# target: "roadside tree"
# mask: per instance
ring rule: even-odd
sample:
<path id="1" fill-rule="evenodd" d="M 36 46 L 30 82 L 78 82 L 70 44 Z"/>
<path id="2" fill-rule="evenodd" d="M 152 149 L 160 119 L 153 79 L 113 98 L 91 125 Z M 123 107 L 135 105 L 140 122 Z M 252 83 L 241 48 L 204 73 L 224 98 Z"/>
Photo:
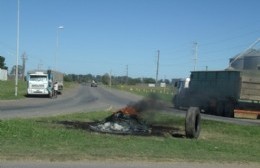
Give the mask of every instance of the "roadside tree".
<path id="1" fill-rule="evenodd" d="M 0 57 L 0 68 L 2 69 L 4 69 L 8 70 L 8 68 L 5 63 L 5 57 L 1 56 Z"/>

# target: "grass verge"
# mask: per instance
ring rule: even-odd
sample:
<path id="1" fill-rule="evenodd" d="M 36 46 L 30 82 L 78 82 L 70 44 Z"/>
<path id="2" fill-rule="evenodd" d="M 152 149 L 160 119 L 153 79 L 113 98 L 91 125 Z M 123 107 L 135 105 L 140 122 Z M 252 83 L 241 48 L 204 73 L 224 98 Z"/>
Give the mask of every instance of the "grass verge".
<path id="1" fill-rule="evenodd" d="M 260 136 L 260 128 L 256 126 L 243 126 L 204 120 L 202 123 L 202 129 L 200 138 L 196 140 L 187 139 L 181 136 L 175 137 L 170 135 L 158 136 L 141 136 L 121 135 L 101 134 L 89 131 L 85 126 L 86 122 L 101 120 L 111 114 L 108 112 L 94 112 L 90 113 L 81 113 L 47 118 L 25 119 L 13 119 L 0 121 L 0 160 L 14 160 L 31 159 L 56 161 L 71 160 L 106 159 L 129 160 L 165 161 L 178 160 L 207 162 L 212 161 L 216 162 L 220 161 L 225 162 L 255 162 L 259 163 L 260 153 L 260 146 L 259 142 Z M 161 125 L 174 128 L 183 133 L 184 127 L 184 119 L 165 113 L 160 114 L 154 114 L 154 118 L 149 115 L 149 123 L 155 125 Z"/>
<path id="2" fill-rule="evenodd" d="M 15 96 L 15 80 L 8 80 L 6 81 L 0 81 L 0 100 L 6 100 L 19 99 L 24 98 L 25 94 L 26 96 L 27 90 L 27 83 L 25 81 L 21 80 L 18 81 L 18 85 L 17 96 Z"/>

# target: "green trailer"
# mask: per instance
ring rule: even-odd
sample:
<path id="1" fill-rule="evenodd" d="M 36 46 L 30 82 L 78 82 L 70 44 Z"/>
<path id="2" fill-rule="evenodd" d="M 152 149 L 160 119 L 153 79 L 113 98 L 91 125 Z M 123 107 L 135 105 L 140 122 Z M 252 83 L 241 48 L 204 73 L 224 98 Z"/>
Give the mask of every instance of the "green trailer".
<path id="1" fill-rule="evenodd" d="M 203 112 L 210 114 L 229 117 L 234 117 L 235 112 L 239 112 L 243 111 L 249 114 L 251 111 L 257 114 L 260 109 L 260 71 L 245 71 L 225 70 L 223 71 L 195 71 L 191 72 L 189 85 L 188 89 L 185 90 L 185 94 L 177 94 L 175 97 L 175 103 L 179 106 L 193 107 L 197 107 Z"/>

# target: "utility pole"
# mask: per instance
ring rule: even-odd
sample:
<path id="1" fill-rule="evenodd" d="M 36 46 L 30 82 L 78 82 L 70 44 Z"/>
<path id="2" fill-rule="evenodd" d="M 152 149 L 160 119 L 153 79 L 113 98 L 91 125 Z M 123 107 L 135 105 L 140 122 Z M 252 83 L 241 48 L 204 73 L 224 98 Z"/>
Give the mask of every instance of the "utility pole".
<path id="1" fill-rule="evenodd" d="M 194 49 L 193 47 L 194 51 L 194 71 L 196 71 L 197 67 L 198 53 L 198 43 L 196 42 L 193 43 Z"/>
<path id="2" fill-rule="evenodd" d="M 22 68 L 23 66 L 22 75 L 22 79 L 24 79 L 25 74 L 25 70 L 27 57 L 25 51 L 21 57 L 22 59 Z"/>
<path id="3" fill-rule="evenodd" d="M 128 65 L 126 65 L 126 79 L 125 83 L 127 86 L 128 82 Z"/>
<path id="4" fill-rule="evenodd" d="M 20 31 L 19 33 L 20 29 L 20 2 L 21 1 L 17 0 L 17 33 L 16 48 L 16 64 L 15 79 L 15 96 L 19 95 L 18 94 L 18 64 L 19 48 L 19 37 Z"/>
<path id="5" fill-rule="evenodd" d="M 112 70 L 110 70 L 109 79 L 109 86 L 111 89 L 112 81 Z"/>
<path id="6" fill-rule="evenodd" d="M 160 50 L 156 51 L 158 52 L 157 61 L 156 75 L 156 85 L 158 81 L 159 65 L 160 53 Z"/>

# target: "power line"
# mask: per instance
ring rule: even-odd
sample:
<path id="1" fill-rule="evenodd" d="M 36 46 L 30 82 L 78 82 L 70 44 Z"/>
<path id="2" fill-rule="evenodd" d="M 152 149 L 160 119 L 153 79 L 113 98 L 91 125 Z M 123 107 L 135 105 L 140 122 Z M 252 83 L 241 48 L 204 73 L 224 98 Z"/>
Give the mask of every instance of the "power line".
<path id="1" fill-rule="evenodd" d="M 256 29 L 258 30 L 253 31 L 238 35 L 231 37 L 226 38 L 221 40 L 215 41 L 210 42 L 202 44 L 202 46 L 214 45 L 217 44 L 222 43 L 236 39 L 241 38 L 247 36 L 251 34 L 259 33 L 260 31 L 260 29 Z"/>

